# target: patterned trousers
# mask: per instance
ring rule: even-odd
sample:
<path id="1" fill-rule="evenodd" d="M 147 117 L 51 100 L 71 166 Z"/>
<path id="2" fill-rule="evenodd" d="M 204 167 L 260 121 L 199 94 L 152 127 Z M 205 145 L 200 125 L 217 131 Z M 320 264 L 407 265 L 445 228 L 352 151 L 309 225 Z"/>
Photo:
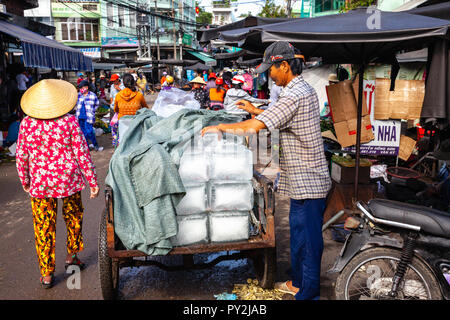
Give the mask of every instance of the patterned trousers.
<path id="1" fill-rule="evenodd" d="M 39 265 L 41 276 L 47 276 L 54 273 L 55 267 L 55 250 L 56 228 L 56 222 L 58 203 L 58 198 L 31 198 L 31 202 L 34 224 L 35 242 Z M 62 213 L 66 224 L 67 232 L 67 241 L 66 245 L 68 254 L 74 254 L 80 252 L 84 247 L 82 235 L 82 222 L 84 209 L 82 203 L 80 191 L 70 196 L 62 199 L 63 203 Z"/>

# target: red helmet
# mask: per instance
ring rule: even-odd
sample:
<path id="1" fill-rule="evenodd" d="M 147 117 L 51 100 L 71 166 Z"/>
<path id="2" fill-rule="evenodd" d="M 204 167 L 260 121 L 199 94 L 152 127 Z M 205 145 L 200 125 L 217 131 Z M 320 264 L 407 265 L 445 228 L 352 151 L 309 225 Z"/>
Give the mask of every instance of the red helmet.
<path id="1" fill-rule="evenodd" d="M 212 79 L 212 78 L 216 79 L 217 77 L 215 73 L 213 71 L 211 74 L 210 72 L 208 79 Z"/>
<path id="2" fill-rule="evenodd" d="M 217 78 L 215 82 L 216 85 L 223 85 L 223 79 L 221 78 Z"/>

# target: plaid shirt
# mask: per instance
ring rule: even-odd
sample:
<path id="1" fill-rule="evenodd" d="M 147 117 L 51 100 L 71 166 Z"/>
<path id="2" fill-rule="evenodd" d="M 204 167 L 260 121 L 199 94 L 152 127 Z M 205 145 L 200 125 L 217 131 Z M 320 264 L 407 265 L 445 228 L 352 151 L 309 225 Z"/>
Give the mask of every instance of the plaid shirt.
<path id="1" fill-rule="evenodd" d="M 76 109 L 76 115 L 78 120 L 80 117 L 80 112 L 84 101 L 84 104 L 86 112 L 87 119 L 86 120 L 87 123 L 94 124 L 95 120 L 95 113 L 97 109 L 99 106 L 99 101 L 97 97 L 94 93 L 89 91 L 87 95 L 85 97 L 83 94 L 79 93 L 78 95 L 78 99 Z"/>
<path id="2" fill-rule="evenodd" d="M 277 102 L 255 118 L 262 121 L 270 131 L 278 129 L 279 133 L 281 150 L 280 161 L 281 174 L 278 189 L 281 194 L 286 195 L 293 199 L 312 199 L 325 198 L 331 187 L 331 182 L 322 139 L 320 125 L 320 118 L 318 98 L 314 89 L 301 76 L 297 76 L 281 92 Z"/>

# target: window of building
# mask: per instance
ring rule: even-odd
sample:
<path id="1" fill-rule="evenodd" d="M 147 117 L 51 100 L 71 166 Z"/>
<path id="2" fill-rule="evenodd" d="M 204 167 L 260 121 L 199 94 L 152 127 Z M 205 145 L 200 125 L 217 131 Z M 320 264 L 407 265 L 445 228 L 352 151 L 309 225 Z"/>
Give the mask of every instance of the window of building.
<path id="1" fill-rule="evenodd" d="M 113 20 L 114 13 L 114 9 L 113 4 L 109 3 L 107 3 L 107 26 L 110 27 L 114 27 L 114 18 Z"/>
<path id="2" fill-rule="evenodd" d="M 82 6 L 83 10 L 92 11 L 97 11 L 97 5 L 95 4 L 83 4 Z"/>
<path id="3" fill-rule="evenodd" d="M 57 27 L 59 22 L 61 33 L 61 41 L 99 41 L 99 36 L 98 19 L 92 19 L 76 18 L 74 19 L 61 19 L 56 23 Z"/>
<path id="4" fill-rule="evenodd" d="M 125 15 L 124 8 L 122 7 L 118 7 L 118 15 L 119 27 L 124 27 L 125 25 Z"/>
<path id="5" fill-rule="evenodd" d="M 136 29 L 136 13 L 132 12 L 130 12 L 130 28 L 134 29 L 135 27 Z"/>
<path id="6" fill-rule="evenodd" d="M 327 11 L 338 10 L 345 4 L 345 0 L 316 0 L 315 3 L 314 11 L 317 13 L 323 12 Z"/>

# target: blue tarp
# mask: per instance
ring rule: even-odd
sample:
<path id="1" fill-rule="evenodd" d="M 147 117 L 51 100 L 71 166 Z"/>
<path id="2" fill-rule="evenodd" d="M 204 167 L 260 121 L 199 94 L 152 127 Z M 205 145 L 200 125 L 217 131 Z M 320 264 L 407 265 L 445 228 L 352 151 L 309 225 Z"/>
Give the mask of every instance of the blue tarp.
<path id="1" fill-rule="evenodd" d="M 69 47 L 54 40 L 47 38 L 29 30 L 13 24 L 0 20 L 0 32 L 8 35 L 21 41 L 22 45 L 24 64 L 28 67 L 48 68 L 58 70 L 93 71 L 92 63 L 92 59 L 86 56 L 79 50 Z"/>

